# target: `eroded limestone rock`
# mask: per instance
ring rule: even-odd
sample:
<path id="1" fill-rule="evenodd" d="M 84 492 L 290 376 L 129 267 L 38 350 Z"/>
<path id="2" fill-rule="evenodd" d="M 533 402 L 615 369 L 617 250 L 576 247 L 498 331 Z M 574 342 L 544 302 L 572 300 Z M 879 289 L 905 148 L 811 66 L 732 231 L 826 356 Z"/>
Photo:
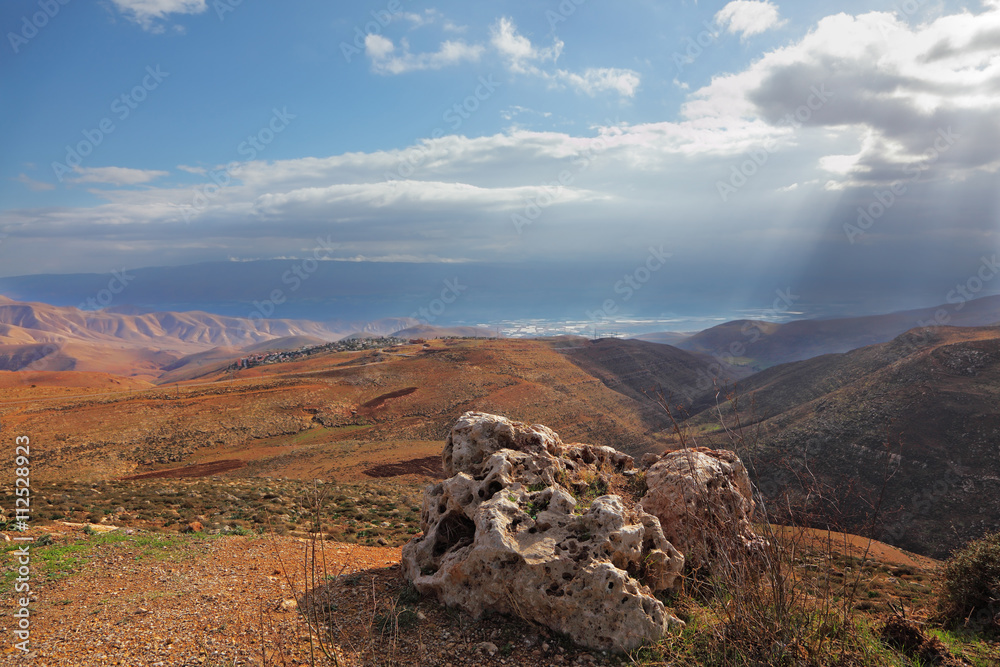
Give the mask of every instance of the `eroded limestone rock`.
<path id="1" fill-rule="evenodd" d="M 667 452 L 650 465 L 646 473 L 647 491 L 640 503 L 643 510 L 657 517 L 667 539 L 684 553 L 688 566 L 697 569 L 715 567 L 741 561 L 756 554 L 765 542 L 755 534 L 751 522 L 754 506 L 750 481 L 745 467 L 736 454 L 730 451 L 694 448 Z"/>
<path id="2" fill-rule="evenodd" d="M 556 434 L 545 426 L 524 424 L 493 415 L 469 412 L 455 426 L 443 453 L 444 469 L 451 477 L 425 491 L 421 519 L 424 534 L 403 547 L 403 569 L 418 590 L 478 617 L 486 611 L 514 614 L 565 633 L 579 644 L 593 648 L 627 650 L 659 639 L 677 620 L 653 594 L 676 586 L 685 560 L 664 536 L 657 519 L 638 507 L 626 508 L 618 495 L 605 495 L 589 500 L 580 487 L 633 468 L 632 458 L 611 448 L 586 445 L 564 445 Z"/>
<path id="3" fill-rule="evenodd" d="M 442 455 L 444 474 L 449 477 L 461 472 L 476 475 L 493 453 L 502 449 L 507 449 L 539 455 L 542 460 L 553 460 L 562 454 L 564 446 L 557 433 L 542 425 L 529 425 L 481 412 L 467 412 L 460 418 L 451 431 Z"/>

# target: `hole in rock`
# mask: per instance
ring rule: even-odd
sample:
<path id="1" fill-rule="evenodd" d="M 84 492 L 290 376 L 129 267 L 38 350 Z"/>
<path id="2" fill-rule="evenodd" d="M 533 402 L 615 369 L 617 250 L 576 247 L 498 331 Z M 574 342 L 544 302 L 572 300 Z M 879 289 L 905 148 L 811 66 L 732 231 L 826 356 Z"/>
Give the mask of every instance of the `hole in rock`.
<path id="1" fill-rule="evenodd" d="M 438 557 L 449 551 L 467 546 L 473 542 L 475 534 L 475 526 L 474 522 L 462 514 L 454 513 L 443 518 L 440 523 L 436 535 L 436 541 L 432 553 L 434 557 Z"/>

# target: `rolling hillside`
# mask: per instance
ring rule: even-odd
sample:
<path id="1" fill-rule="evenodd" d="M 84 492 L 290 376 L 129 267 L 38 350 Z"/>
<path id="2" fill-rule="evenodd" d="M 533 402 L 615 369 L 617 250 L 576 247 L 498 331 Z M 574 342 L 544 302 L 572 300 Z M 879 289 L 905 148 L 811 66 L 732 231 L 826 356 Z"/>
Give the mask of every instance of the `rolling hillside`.
<path id="1" fill-rule="evenodd" d="M 579 338 L 574 345 L 566 345 L 560 349 L 571 361 L 589 374 L 599 379 L 608 387 L 649 406 L 653 411 L 663 412 L 655 403 L 658 392 L 673 404 L 682 404 L 689 409 L 695 404 L 704 402 L 704 397 L 712 395 L 713 382 L 727 383 L 749 375 L 747 369 L 718 363 L 709 356 L 689 352 L 667 345 L 635 340 L 605 339 L 595 341 Z"/>
<path id="2" fill-rule="evenodd" d="M 773 367 L 737 383 L 742 420 L 760 430 L 756 448 L 743 453 L 753 464 L 761 489 L 774 500 L 788 494 L 800 500 L 810 495 L 811 515 L 796 518 L 821 524 L 831 521 L 860 533 L 877 505 L 882 539 L 919 553 L 943 557 L 951 546 L 1000 527 L 1000 365 L 1000 328 L 943 328 L 914 329 L 887 343 Z M 690 425 L 703 431 L 718 423 L 718 417 L 706 401 Z"/>
<path id="3" fill-rule="evenodd" d="M 407 345 L 389 350 L 325 353 L 301 360 L 206 376 L 196 383 L 142 389 L 136 385 L 113 393 L 96 393 L 65 399 L 63 389 L 53 390 L 53 400 L 30 403 L 0 401 L 0 418 L 13 427 L 32 434 L 40 444 L 32 462 L 38 479 L 110 479 L 226 460 L 225 475 L 285 476 L 303 479 L 358 477 L 369 468 L 391 464 L 422 469 L 418 462 L 438 455 L 449 427 L 467 410 L 482 410 L 553 427 L 566 439 L 613 446 L 637 455 L 665 447 L 669 423 L 662 411 L 605 385 L 562 352 L 558 341 L 470 339 Z M 676 350 L 678 377 L 692 372 L 691 355 Z M 658 368 L 665 376 L 670 374 L 665 359 Z"/>
<path id="4" fill-rule="evenodd" d="M 655 342 L 667 342 L 683 349 L 747 365 L 756 371 L 777 364 L 803 360 L 825 354 L 845 352 L 870 345 L 886 342 L 915 327 L 943 325 L 970 327 L 1000 324 L 1000 295 L 934 307 L 873 316 L 817 320 L 796 320 L 781 324 L 750 320 L 740 320 L 724 323 L 679 340 L 675 333 L 647 334 L 637 338 Z"/>

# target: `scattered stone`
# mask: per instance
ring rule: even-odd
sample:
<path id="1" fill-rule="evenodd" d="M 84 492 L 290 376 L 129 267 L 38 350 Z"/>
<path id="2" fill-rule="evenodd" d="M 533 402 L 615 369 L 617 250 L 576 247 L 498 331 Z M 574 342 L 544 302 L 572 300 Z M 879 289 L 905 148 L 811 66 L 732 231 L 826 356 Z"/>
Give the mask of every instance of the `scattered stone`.
<path id="1" fill-rule="evenodd" d="M 204 525 L 199 521 L 194 521 L 187 524 L 183 532 L 190 533 L 200 533 L 204 531 Z"/>

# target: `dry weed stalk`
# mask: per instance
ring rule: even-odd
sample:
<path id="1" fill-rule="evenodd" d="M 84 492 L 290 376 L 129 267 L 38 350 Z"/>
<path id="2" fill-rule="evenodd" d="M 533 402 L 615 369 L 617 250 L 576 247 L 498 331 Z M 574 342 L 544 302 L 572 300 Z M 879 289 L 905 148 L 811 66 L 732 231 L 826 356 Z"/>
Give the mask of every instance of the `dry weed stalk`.
<path id="1" fill-rule="evenodd" d="M 351 549 L 333 573 L 327 557 L 322 531 L 326 499 L 326 490 L 318 488 L 313 491 L 311 501 L 314 518 L 309 538 L 304 543 L 300 571 L 303 577 L 301 587 L 296 582 L 295 572 L 289 570 L 275 540 L 273 529 L 267 532 L 280 567 L 283 580 L 297 602 L 298 616 L 306 627 L 309 644 L 309 665 L 325 664 L 339 667 L 353 664 L 396 665 L 399 622 L 398 599 L 384 604 L 379 601 L 375 578 L 371 579 L 371 589 L 365 592 L 366 612 L 360 628 L 352 627 L 351 619 L 342 618 L 332 600 L 331 582 L 342 580 L 350 574 L 349 569 L 355 550 Z M 279 646 L 278 654 L 284 665 L 286 657 Z M 264 667 L 269 666 L 264 653 Z M 384 605 L 385 613 L 379 613 Z"/>

